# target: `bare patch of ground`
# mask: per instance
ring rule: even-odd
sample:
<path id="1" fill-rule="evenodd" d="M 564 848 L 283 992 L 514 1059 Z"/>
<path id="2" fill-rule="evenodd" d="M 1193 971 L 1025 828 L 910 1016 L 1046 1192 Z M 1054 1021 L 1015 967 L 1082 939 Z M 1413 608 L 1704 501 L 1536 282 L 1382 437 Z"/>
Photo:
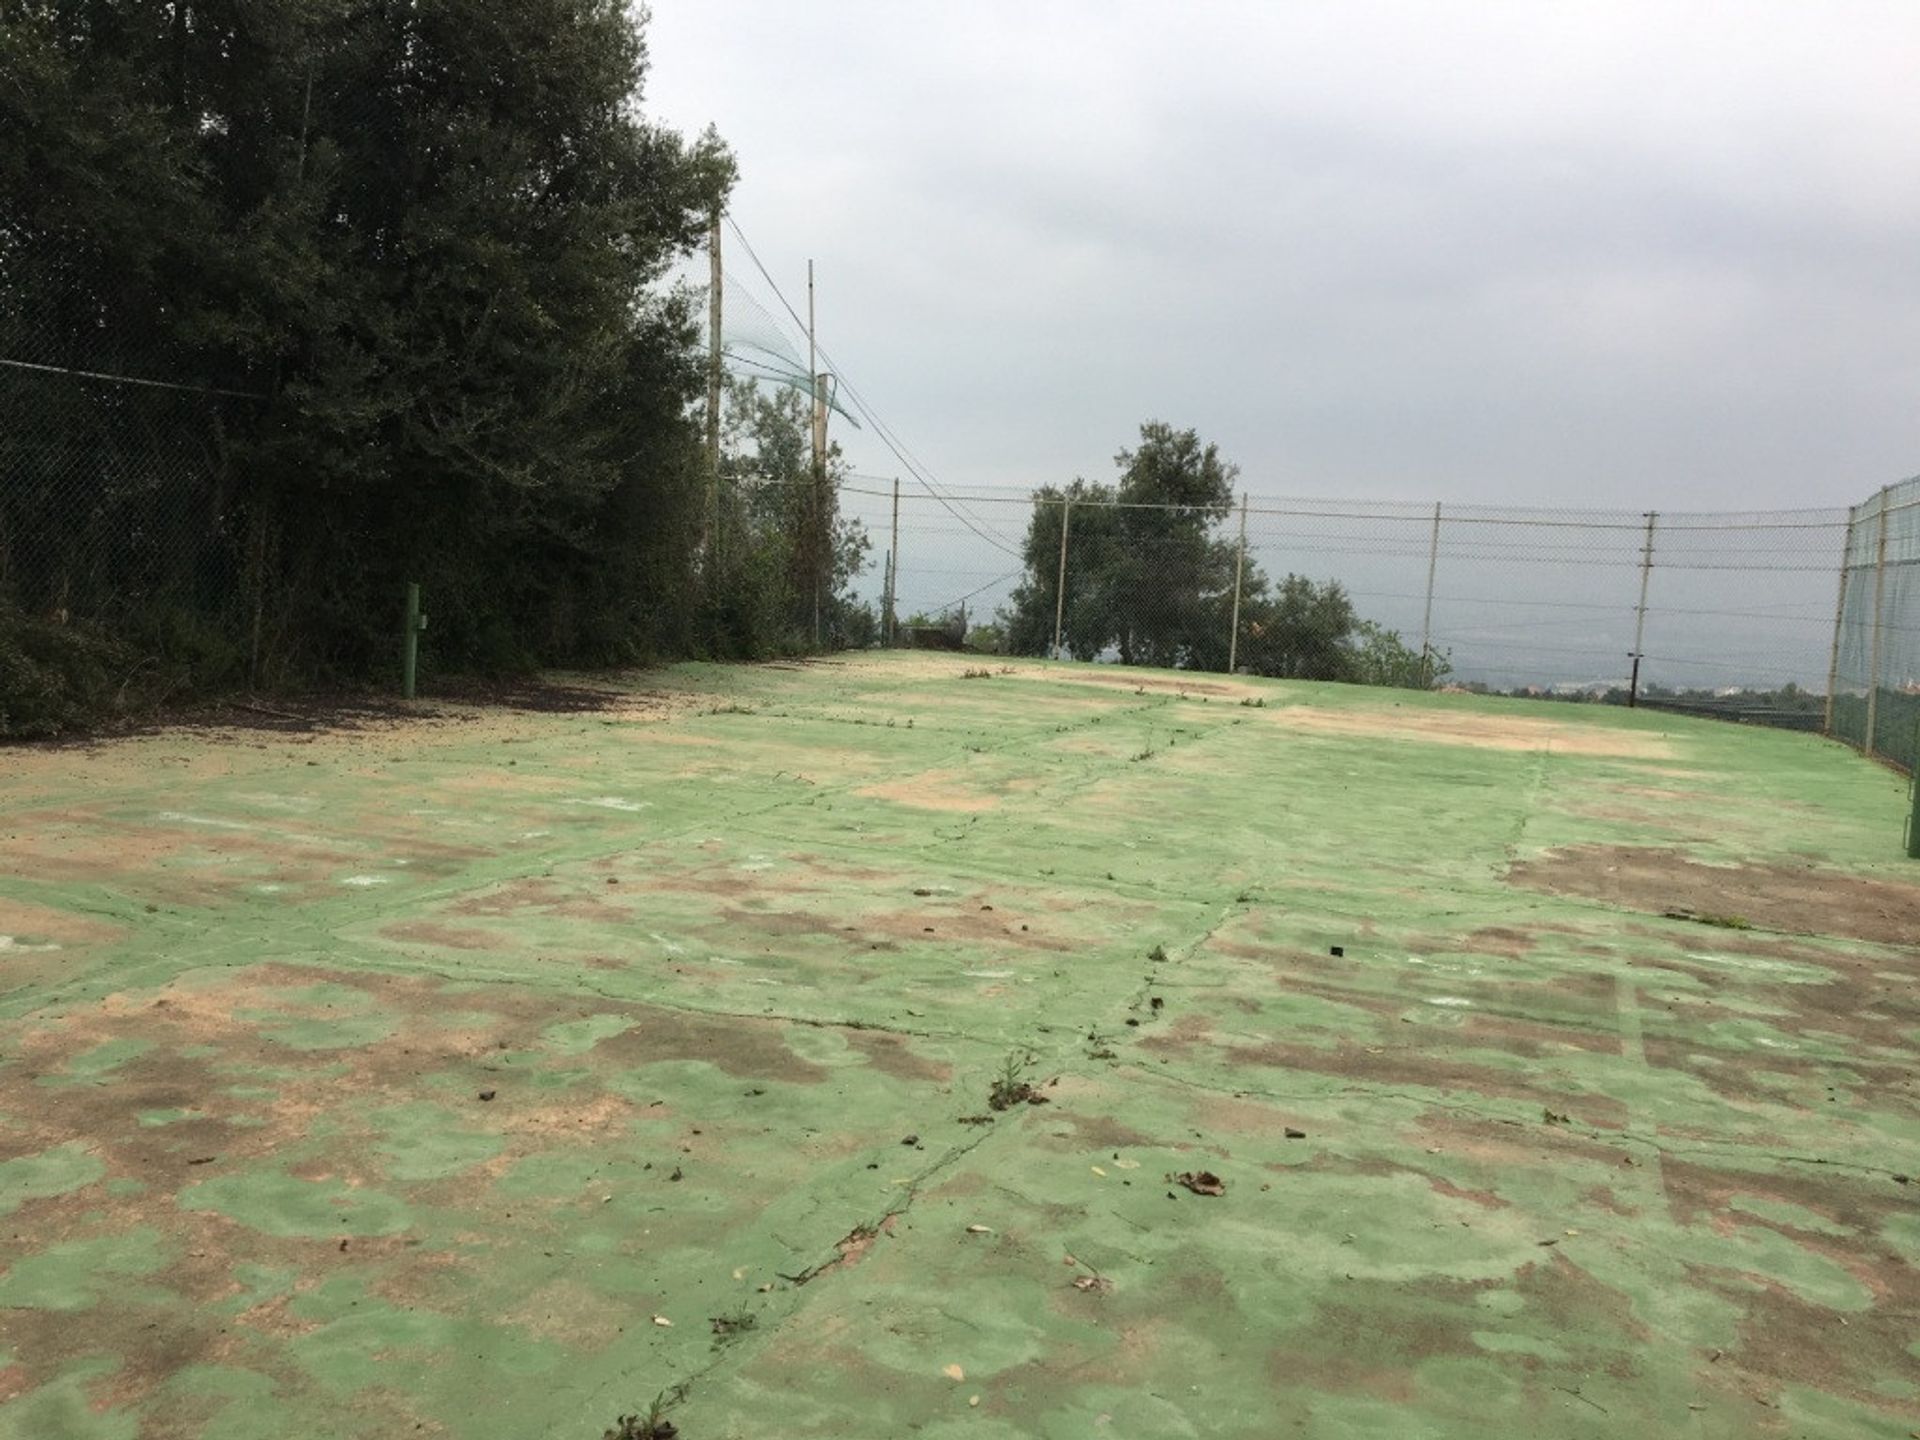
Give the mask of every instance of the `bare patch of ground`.
<path id="1" fill-rule="evenodd" d="M 1365 710 L 1345 710 L 1306 706 L 1288 706 L 1262 712 L 1267 722 L 1315 733 L 1387 738 L 1510 751 L 1546 751 L 1579 756 L 1648 759 L 1671 758 L 1675 752 L 1665 737 L 1639 732 L 1540 719 L 1533 716 L 1441 711 L 1408 706 Z"/>
<path id="2" fill-rule="evenodd" d="M 1676 912 L 1734 922 L 1726 928 L 1746 927 L 1800 934 L 1841 936 L 1880 944 L 1920 945 L 1920 886 L 1863 878 L 1831 870 L 1777 864 L 1725 866 L 1703 864 L 1665 847 L 1583 846 L 1566 848 L 1511 865 L 1506 879 L 1523 887 L 1589 899 L 1657 915 Z"/>
<path id="3" fill-rule="evenodd" d="M 1162 671 L 1149 672 L 1114 666 L 1098 666 L 1072 669 L 1038 668 L 1015 670 L 1020 678 L 1048 683 L 1076 684 L 1157 694 L 1190 695 L 1242 699 L 1262 698 L 1271 693 L 1271 687 L 1217 678 L 1207 679 L 1170 676 Z"/>
<path id="4" fill-rule="evenodd" d="M 862 797 L 881 799 L 913 808 L 945 812 L 980 813 L 998 808 L 1001 802 L 998 797 L 969 787 L 963 783 L 958 772 L 950 770 L 934 770 L 896 780 L 878 783 L 857 789 L 854 793 Z"/>

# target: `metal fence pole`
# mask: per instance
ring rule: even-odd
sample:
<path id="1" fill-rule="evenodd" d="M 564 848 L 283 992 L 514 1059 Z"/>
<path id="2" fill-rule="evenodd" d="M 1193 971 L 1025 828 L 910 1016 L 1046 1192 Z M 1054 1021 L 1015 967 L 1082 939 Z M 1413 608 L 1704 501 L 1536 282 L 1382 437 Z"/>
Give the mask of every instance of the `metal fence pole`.
<path id="1" fill-rule="evenodd" d="M 1431 626 L 1441 522 L 1441 502 L 1435 502 L 1431 535 L 1422 632 L 1421 669 L 1423 687 L 1431 689 L 1433 680 L 1431 637 Z"/>
<path id="2" fill-rule="evenodd" d="M 1825 702 L 1822 734 L 1830 738 L 1833 734 L 1834 705 L 1837 688 L 1840 649 L 1846 602 L 1851 551 L 1855 530 L 1855 507 L 1849 507 L 1848 516 L 1839 568 L 1838 591 Z"/>
<path id="3" fill-rule="evenodd" d="M 1071 498 L 1063 498 L 1062 531 L 1060 546 L 1056 598 L 1056 619 L 1054 635 L 1054 658 L 1059 658 L 1062 642 L 1065 590 L 1070 522 Z"/>
<path id="4" fill-rule="evenodd" d="M 420 601 L 421 588 L 419 582 L 407 582 L 405 588 L 405 605 L 403 626 L 402 675 L 402 694 L 405 699 L 414 699 L 416 692 L 417 656 L 419 635 L 426 627 L 428 618 L 421 612 Z"/>
<path id="5" fill-rule="evenodd" d="M 1875 752 L 1878 704 L 1883 646 L 1883 610 L 1887 541 L 1887 489 L 1882 489 L 1879 498 L 1878 527 L 1868 700 L 1863 753 L 1870 758 Z"/>
<path id="6" fill-rule="evenodd" d="M 1238 620 L 1240 608 L 1246 549 L 1246 537 L 1248 506 L 1248 495 L 1243 491 L 1232 605 L 1228 674 L 1236 673 L 1237 661 Z"/>
<path id="7" fill-rule="evenodd" d="M 900 480 L 896 477 L 893 482 L 892 503 L 892 543 L 890 553 L 892 557 L 888 586 L 886 624 L 886 642 L 889 647 L 897 644 L 897 593 L 899 542 L 899 512 Z"/>
<path id="8" fill-rule="evenodd" d="M 1642 560 L 1639 599 L 1636 609 L 1636 635 L 1633 649 L 1628 702 L 1629 709 L 1637 706 L 1640 666 L 1642 655 L 1646 606 L 1652 563 L 1654 534 L 1657 514 L 1651 510 L 1648 514 Z"/>

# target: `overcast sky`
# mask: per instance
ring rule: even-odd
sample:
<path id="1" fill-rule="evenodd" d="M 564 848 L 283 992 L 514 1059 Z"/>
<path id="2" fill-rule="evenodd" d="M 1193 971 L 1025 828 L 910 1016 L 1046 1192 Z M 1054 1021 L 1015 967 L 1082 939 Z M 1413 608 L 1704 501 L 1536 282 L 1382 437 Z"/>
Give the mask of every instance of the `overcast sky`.
<path id="1" fill-rule="evenodd" d="M 1683 508 L 1846 504 L 1920 466 L 1920 3 L 1434 1 L 1198 4 L 653 0 L 647 111 L 688 131 L 714 121 L 742 163 L 732 212 L 797 305 L 809 256 L 819 268 L 820 336 L 867 398 L 940 480 L 959 487 L 1105 477 L 1142 420 L 1159 417 L 1218 441 L 1255 493 Z M 898 472 L 875 436 L 836 430 L 860 470 Z"/>

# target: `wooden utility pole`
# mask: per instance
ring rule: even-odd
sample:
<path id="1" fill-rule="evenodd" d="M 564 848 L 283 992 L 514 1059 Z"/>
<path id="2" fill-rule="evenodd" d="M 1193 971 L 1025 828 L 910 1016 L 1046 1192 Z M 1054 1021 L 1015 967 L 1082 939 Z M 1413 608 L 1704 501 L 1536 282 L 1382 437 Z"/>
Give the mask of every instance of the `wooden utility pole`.
<path id="1" fill-rule="evenodd" d="M 1070 499 L 1063 499 L 1062 530 L 1059 557 L 1056 602 L 1056 620 L 1054 636 L 1054 658 L 1058 658 L 1062 642 L 1065 590 L 1071 503 Z"/>
<path id="2" fill-rule="evenodd" d="M 1636 608 L 1636 635 L 1632 655 L 1628 707 L 1637 707 L 1637 702 L 1648 589 L 1652 564 L 1654 531 L 1657 517 L 1656 512 L 1648 512 L 1642 561 L 1638 604 Z"/>
<path id="3" fill-rule="evenodd" d="M 822 644 L 821 613 L 824 563 L 827 547 L 824 495 L 824 421 L 821 402 L 821 378 L 818 372 L 815 330 L 815 289 L 813 260 L 809 259 L 807 280 L 811 450 L 813 477 L 811 511 L 812 516 L 811 535 L 813 582 L 814 643 L 817 649 Z"/>
<path id="4" fill-rule="evenodd" d="M 708 500 L 706 518 L 706 539 L 703 548 L 710 566 L 716 561 L 719 544 L 720 482 L 720 429 L 722 394 L 722 327 L 723 315 L 722 210 L 717 203 L 712 210 L 709 236 L 710 266 L 709 326 L 710 332 L 706 424 Z"/>
<path id="5" fill-rule="evenodd" d="M 1238 617 L 1239 618 L 1246 547 L 1248 496 L 1243 492 L 1240 520 L 1232 607 L 1228 675 L 1235 674 L 1237 665 Z"/>

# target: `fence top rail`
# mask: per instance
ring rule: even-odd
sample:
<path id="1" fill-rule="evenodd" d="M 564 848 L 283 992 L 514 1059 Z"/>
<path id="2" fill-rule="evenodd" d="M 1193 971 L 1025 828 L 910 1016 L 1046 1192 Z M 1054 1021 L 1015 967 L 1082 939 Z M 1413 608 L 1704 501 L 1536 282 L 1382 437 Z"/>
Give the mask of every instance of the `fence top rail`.
<path id="1" fill-rule="evenodd" d="M 1707 511 L 1643 511 L 1556 509 L 1461 504 L 1447 507 L 1442 501 L 1442 524 L 1644 532 L 1651 512 L 1659 533 L 1683 531 L 1845 530 L 1850 522 L 1848 508 L 1840 506 L 1771 510 Z M 1336 500 L 1248 495 L 1246 510 L 1252 516 L 1354 520 L 1431 526 L 1435 518 L 1433 502 Z M 1134 502 L 1044 493 L 1040 490 L 993 493 L 942 489 L 901 491 L 900 500 L 975 505 L 1012 505 L 1057 504 L 1069 499 L 1075 507 L 1130 510 L 1202 512 L 1224 516 L 1239 506 Z M 893 492 L 842 483 L 841 492 L 890 499 Z M 872 480 L 877 477 L 853 476 L 853 480 Z"/>

